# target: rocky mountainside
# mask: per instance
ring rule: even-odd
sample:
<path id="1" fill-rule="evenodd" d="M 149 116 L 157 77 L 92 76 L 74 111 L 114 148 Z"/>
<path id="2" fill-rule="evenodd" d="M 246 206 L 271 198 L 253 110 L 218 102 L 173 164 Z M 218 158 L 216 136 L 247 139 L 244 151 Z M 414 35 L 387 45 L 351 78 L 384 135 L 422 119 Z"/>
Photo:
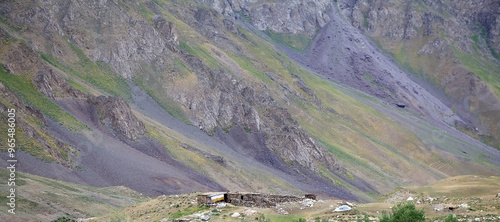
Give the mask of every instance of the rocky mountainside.
<path id="1" fill-rule="evenodd" d="M 237 75 L 241 68 L 233 60 L 217 61 L 200 48 L 202 42 L 195 38 L 185 38 L 180 43 L 178 38 L 177 26 L 171 18 L 167 22 L 164 6 L 152 2 L 138 3 L 142 10 L 133 10 L 134 4 L 129 5 L 112 2 L 89 3 L 85 2 L 62 3 L 56 1 L 25 4 L 18 2 L 5 2 L 2 7 L 5 22 L 2 28 L 5 41 L 3 63 L 5 78 L 21 78 L 36 91 L 52 101 L 46 102 L 54 107 L 45 108 L 45 104 L 32 104 L 39 109 L 46 109 L 45 117 L 59 123 L 57 116 L 61 114 L 67 117 L 67 122 L 62 122 L 62 126 L 76 132 L 70 132 L 45 124 L 40 126 L 47 134 L 65 141 L 67 145 L 76 148 L 73 164 L 69 169 L 60 169 L 67 176 L 43 174 L 68 180 L 96 185 L 115 184 L 125 178 L 107 178 L 100 172 L 91 170 L 75 171 L 74 167 L 85 169 L 91 156 L 103 145 L 115 141 L 178 168 L 177 173 L 187 171 L 158 146 L 172 145 L 156 132 L 148 132 L 143 123 L 134 115 L 126 101 L 140 103 L 146 98 L 152 97 L 152 103 L 185 122 L 227 143 L 232 140 L 244 149 L 261 149 L 253 157 L 258 163 L 278 169 L 287 175 L 287 179 L 305 177 L 320 184 L 331 183 L 317 176 L 320 166 L 334 175 L 342 173 L 330 153 L 303 130 L 296 120 L 270 94 L 270 89 L 243 74 Z M 215 12 L 201 8 L 182 7 L 178 5 L 171 9 L 180 10 L 177 16 L 190 16 L 183 20 L 197 31 L 215 39 L 222 37 L 217 33 L 224 24 Z M 199 190 L 187 179 L 180 188 L 170 187 L 170 179 L 157 179 L 150 177 L 154 182 L 167 184 L 164 188 L 145 192 L 151 195 L 181 191 L 187 189 Z M 97 141 L 87 135 L 88 142 L 75 143 L 80 131 L 85 134 L 87 130 L 100 137 Z M 233 132 L 236 125 L 246 132 L 234 133 L 229 137 L 217 131 Z M 131 89 L 139 84 L 139 91 L 140 97 L 132 98 Z M 18 47 L 28 52 L 21 59 L 16 59 Z M 88 181 L 88 171 L 103 179 Z M 114 161 L 100 158 L 99 164 L 109 165 Z M 219 185 L 212 186 L 207 180 L 206 189 L 221 189 Z M 27 68 L 23 67 L 26 57 L 34 63 Z M 229 58 L 214 48 L 210 52 Z M 307 189 L 316 189 L 317 185 L 309 184 Z M 299 164 L 294 167 L 287 166 L 286 162 Z M 227 26 L 231 26 L 231 20 L 224 20 Z M 42 171 L 43 167 L 37 167 L 34 173 Z M 152 109 L 150 104 L 139 109 Z M 337 193 L 324 189 L 323 193 Z M 21 89 L 18 96 L 25 96 Z M 194 30 L 183 28 L 188 33 Z M 54 112 L 54 116 L 48 116 L 49 112 Z M 180 146 L 174 142 L 175 149 Z M 33 103 L 27 98 L 26 103 Z"/>
<path id="2" fill-rule="evenodd" d="M 230 17 L 236 17 L 237 19 L 248 18 L 257 29 L 262 31 L 269 30 L 279 33 L 289 33 L 296 34 L 301 33 L 311 37 L 315 35 L 316 31 L 326 25 L 331 20 L 326 12 L 332 7 L 331 1 L 327 0 L 309 1 L 298 0 L 288 1 L 266 1 L 252 0 L 248 1 L 236 0 L 197 0 L 196 2 L 212 8 L 220 14 Z"/>
<path id="3" fill-rule="evenodd" d="M 364 4 L 366 9 L 370 9 L 372 5 L 368 5 L 360 1 L 310 2 L 304 1 L 300 2 L 309 6 L 304 9 L 302 15 L 309 15 L 309 7 L 322 9 L 316 11 L 319 16 L 304 16 L 304 24 L 317 24 L 315 32 L 299 28 L 292 28 L 295 20 L 291 17 L 298 2 L 279 1 L 269 2 L 261 1 L 241 3 L 228 1 L 198 1 L 224 15 L 236 17 L 250 23 L 253 27 L 245 26 L 250 29 L 263 31 L 279 48 L 301 65 L 316 72 L 325 78 L 350 86 L 376 97 L 387 104 L 404 106 L 422 115 L 425 119 L 442 130 L 443 134 L 437 135 L 439 142 L 428 144 L 428 140 L 416 130 L 418 124 L 405 120 L 410 126 L 412 133 L 419 135 L 424 141 L 425 145 L 449 151 L 450 144 L 441 141 L 450 130 L 458 137 L 469 137 L 455 130 L 459 129 L 479 140 L 495 146 L 494 140 L 498 123 L 497 119 L 490 119 L 486 121 L 483 117 L 478 117 L 478 113 L 488 113 L 489 117 L 496 118 L 498 109 L 495 101 L 495 97 L 484 83 L 467 98 L 473 101 L 478 97 L 490 101 L 490 107 L 485 109 L 471 108 L 467 110 L 462 110 L 457 106 L 465 106 L 471 102 L 461 103 L 456 100 L 456 93 L 446 93 L 447 88 L 462 84 L 463 80 L 451 80 L 438 87 L 431 79 L 421 76 L 413 69 L 400 61 L 401 57 L 395 54 L 389 54 L 376 38 L 365 32 L 354 17 L 356 5 Z M 310 44 L 307 50 L 297 51 L 299 43 L 303 42 L 301 35 L 314 37 L 306 40 L 306 44 Z M 261 25 L 262 15 L 266 12 L 272 12 L 279 15 L 286 14 L 278 17 L 267 16 L 267 23 L 272 25 Z M 486 133 L 477 131 L 479 126 L 489 125 L 491 130 Z M 257 9 L 264 12 L 254 13 L 244 13 Z M 487 76 L 494 76 L 496 72 L 489 70 Z M 400 27 L 393 27 L 388 30 L 405 30 Z M 378 24 L 382 27 L 390 22 L 385 21 Z M 461 8 L 461 5 L 452 5 L 451 8 Z M 481 8 L 489 3 L 474 6 Z M 410 57 L 414 55 L 403 54 L 403 57 Z M 401 9 L 396 3 L 390 5 Z M 422 67 L 428 67 L 427 63 L 422 63 Z M 489 27 L 497 24 L 491 21 Z M 497 62 L 491 66 L 498 68 Z M 365 18 L 363 24 L 370 20 Z M 470 96 L 477 93 L 474 99 Z M 494 90 L 496 84 L 491 84 Z M 316 99 L 316 94 L 310 96 Z M 402 42 L 407 38 L 401 37 Z M 395 11 L 399 16 L 401 12 Z M 325 23 L 321 21 L 332 21 Z"/>
<path id="4" fill-rule="evenodd" d="M 28 0 L 0 2 L 0 63 L 2 130 L 6 127 L 6 110 L 14 106 L 18 111 L 19 171 L 92 186 L 125 186 L 150 196 L 201 191 L 223 190 L 294 194 L 305 192 L 348 199 L 373 200 L 399 186 L 427 184 L 451 176 L 467 174 L 500 175 L 500 152 L 454 128 L 458 128 L 491 144 L 495 144 L 496 114 L 495 74 L 468 64 L 466 46 L 448 48 L 455 57 L 452 64 L 467 71 L 474 93 L 452 93 L 464 82 L 448 77 L 435 82 L 438 69 L 430 72 L 424 54 L 402 53 L 403 48 L 425 38 L 413 33 L 411 38 L 386 38 L 381 28 L 385 23 L 374 18 L 359 23 L 359 14 L 370 14 L 368 6 L 361 1 L 241 1 L 237 0 L 141 1 L 45 1 Z M 499 68 L 495 56 L 495 25 L 472 38 L 482 42 L 470 47 L 471 52 L 482 52 L 485 66 Z M 407 3 L 413 7 L 431 10 L 429 3 Z M 460 5 L 444 2 L 437 4 L 462 9 Z M 453 39 L 432 29 L 443 41 Z M 391 11 L 396 4 L 379 7 Z M 397 51 L 386 47 L 401 43 Z M 443 13 L 454 18 L 467 13 L 449 14 Z M 468 128 L 480 128 L 479 136 Z M 459 108 L 457 104 L 468 104 L 468 109 Z M 421 72 L 415 72 L 420 65 L 427 68 Z M 463 97 L 468 98 L 467 103 L 456 102 Z M 396 102 L 408 108 L 396 108 Z M 483 74 L 493 79 L 485 82 Z"/>
<path id="5" fill-rule="evenodd" d="M 499 100 L 500 92 L 498 86 L 499 80 L 499 59 L 500 3 L 496 1 L 394 1 L 387 2 L 377 1 L 340 1 L 339 6 L 346 17 L 350 18 L 353 26 L 362 30 L 380 44 L 383 49 L 391 53 L 400 65 L 418 78 L 430 83 L 429 88 L 437 89 L 446 99 L 450 107 L 465 121 L 465 125 L 458 124 L 459 128 L 492 145 L 499 147 L 499 127 L 500 105 Z"/>

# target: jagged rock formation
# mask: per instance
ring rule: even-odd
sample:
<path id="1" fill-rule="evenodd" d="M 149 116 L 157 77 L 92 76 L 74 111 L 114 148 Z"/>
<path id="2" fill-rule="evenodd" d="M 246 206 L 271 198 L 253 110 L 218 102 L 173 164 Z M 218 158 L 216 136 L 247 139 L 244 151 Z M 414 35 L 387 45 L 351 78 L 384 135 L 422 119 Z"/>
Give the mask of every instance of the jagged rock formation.
<path id="1" fill-rule="evenodd" d="M 316 160 L 327 164 L 331 169 L 335 168 L 333 159 L 330 155 L 325 153 L 324 149 L 317 145 L 314 139 L 307 135 L 285 109 L 279 106 L 269 94 L 266 88 L 259 86 L 249 86 L 221 71 L 214 71 L 200 60 L 190 55 L 185 55 L 187 62 L 194 71 L 201 74 L 198 80 L 196 94 L 179 88 L 175 90 L 178 102 L 188 108 L 191 122 L 196 124 L 201 129 L 210 133 L 214 131 L 216 127 L 229 128 L 236 124 L 246 127 L 249 131 L 265 133 L 266 145 L 287 160 L 294 161 L 315 171 L 317 171 Z M 171 87 L 178 88 L 173 84 Z"/>
<path id="2" fill-rule="evenodd" d="M 69 83 L 54 73 L 52 69 L 47 70 L 49 71 L 44 70 L 40 70 L 37 75 L 34 79 L 35 84 L 40 92 L 48 97 L 52 99 L 61 98 L 75 98 L 82 99 L 88 96 L 71 86 Z"/>
<path id="3" fill-rule="evenodd" d="M 467 52 L 472 52 L 470 37 L 481 32 L 488 44 L 496 54 L 499 47 L 500 19 L 498 12 L 500 5 L 497 1 L 490 0 L 478 1 L 470 1 L 424 0 L 395 4 L 390 2 L 372 1 L 357 1 L 353 4 L 349 1 L 342 1 L 341 6 L 346 10 L 346 14 L 350 16 L 355 27 L 364 29 L 374 36 L 382 36 L 396 40 L 413 39 L 428 36 L 435 37 L 441 30 L 445 32 L 447 37 L 451 37 L 460 41 L 456 46 Z M 436 38 L 440 41 L 445 41 L 448 46 L 452 42 L 447 38 Z M 433 45 L 440 45 L 438 42 Z M 432 41 L 437 41 L 434 37 Z"/>
<path id="4" fill-rule="evenodd" d="M 249 1 L 237 0 L 210 0 L 212 1 L 197 0 L 198 3 L 204 4 L 212 8 L 219 13 L 227 16 L 234 17 L 244 16 L 250 19 L 251 23 L 260 30 L 271 30 L 280 33 L 290 33 L 294 34 L 301 33 L 305 33 L 309 36 L 313 36 L 319 28 L 321 28 L 329 22 L 330 18 L 326 12 L 331 8 L 331 0 L 323 0 L 315 1 L 307 0 L 277 1 L 269 2 L 253 0 Z"/>
<path id="5" fill-rule="evenodd" d="M 170 50 L 175 51 L 176 51 L 176 47 L 175 46 L 179 45 L 178 37 L 176 32 L 175 25 L 171 22 L 166 21 L 166 19 L 156 14 L 153 18 L 153 22 L 154 26 L 161 34 L 165 39 L 166 40 L 166 44 Z"/>
<path id="6" fill-rule="evenodd" d="M 97 107 L 97 113 L 99 114 L 100 120 L 103 124 L 108 125 L 114 130 L 128 139 L 133 140 L 137 140 L 145 134 L 146 130 L 143 123 L 137 119 L 137 118 L 132 112 L 130 107 L 127 102 L 120 98 L 112 97 L 99 96 L 97 97 L 90 97 L 89 102 L 93 104 Z"/>

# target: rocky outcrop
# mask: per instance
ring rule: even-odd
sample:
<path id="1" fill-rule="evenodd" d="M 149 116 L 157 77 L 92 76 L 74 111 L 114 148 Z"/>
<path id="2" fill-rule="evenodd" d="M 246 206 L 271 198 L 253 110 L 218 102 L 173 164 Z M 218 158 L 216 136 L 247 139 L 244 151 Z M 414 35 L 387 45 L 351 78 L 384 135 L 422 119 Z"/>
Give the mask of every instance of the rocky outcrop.
<path id="1" fill-rule="evenodd" d="M 499 47 L 500 37 L 500 3 L 492 0 L 472 1 L 456 1 L 436 0 L 432 1 L 426 0 L 402 2 L 395 3 L 384 1 L 372 1 L 362 0 L 360 1 L 340 1 L 339 5 L 351 19 L 354 26 L 365 30 L 371 35 L 384 37 L 395 40 L 413 39 L 425 37 L 435 37 L 439 35 L 439 31 L 444 31 L 446 35 L 445 41 L 449 44 L 451 43 L 449 37 L 460 43 L 455 45 L 468 53 L 472 51 L 470 38 L 475 35 L 481 35 L 492 50 L 496 52 Z"/>
<path id="2" fill-rule="evenodd" d="M 34 79 L 35 84 L 40 92 L 48 97 L 52 99 L 61 98 L 66 98 L 68 97 L 73 98 L 82 99 L 88 96 L 76 89 L 72 86 L 65 80 L 60 77 L 54 73 L 52 69 L 47 70 L 40 70 L 37 75 Z"/>
<path id="3" fill-rule="evenodd" d="M 316 30 L 324 26 L 330 19 L 326 12 L 331 2 L 330 0 L 311 1 L 299 0 L 294 1 L 282 1 L 274 3 L 261 3 L 248 8 L 242 8 L 246 11 L 243 14 L 249 16 L 254 26 L 255 26 L 260 30 L 264 30 L 268 29 L 276 32 L 297 33 L 305 33 L 312 37 L 315 34 Z"/>
<path id="4" fill-rule="evenodd" d="M 262 131 L 267 135 L 266 145 L 271 148 L 277 153 L 289 160 L 294 161 L 314 171 L 318 170 L 316 161 L 325 163 L 328 168 L 335 171 L 337 167 L 333 158 L 323 147 L 319 146 L 313 138 L 308 135 L 290 115 L 285 109 L 277 107 L 266 109 L 265 110 L 263 115 L 267 121 L 266 127 Z"/>
<path id="5" fill-rule="evenodd" d="M 485 0 L 479 1 L 467 0 L 465 1 L 445 1 L 442 5 L 426 1 L 426 4 L 431 5 L 433 8 L 442 7 L 451 12 L 453 16 L 464 19 L 468 23 L 467 20 L 472 21 L 474 25 L 467 24 L 468 28 L 472 28 L 475 32 L 483 37 L 491 50 L 498 55 L 500 52 L 500 2 L 493 0 Z M 477 23 L 480 29 L 480 30 L 474 29 Z"/>
<path id="6" fill-rule="evenodd" d="M 58 40 L 58 36 L 64 36 L 77 46 L 82 47 L 89 58 L 94 61 L 102 61 L 106 63 L 117 73 L 125 78 L 129 79 L 141 69 L 141 64 L 147 64 L 156 59 L 156 64 L 165 64 L 165 48 L 174 48 L 178 41 L 175 26 L 159 15 L 152 18 L 154 26 L 150 25 L 150 21 L 137 20 L 134 16 L 126 12 L 114 1 L 102 1 L 96 4 L 88 2 L 71 2 L 49 1 L 41 3 L 34 4 L 27 8 L 21 3 L 11 2 L 2 3 L 3 16 L 14 24 L 27 27 L 37 35 L 32 35 L 28 33 L 34 46 L 42 48 L 46 46 L 48 42 L 52 42 L 51 46 L 47 46 L 51 51 L 47 53 L 62 57 L 65 61 L 71 61 L 72 57 L 68 52 L 70 49 Z M 16 13 L 12 11 L 17 9 L 23 9 Z"/>
<path id="7" fill-rule="evenodd" d="M 8 72 L 15 75 L 21 76 L 32 79 L 40 70 L 49 70 L 38 56 L 38 55 L 32 48 L 28 46 L 23 42 L 10 35 L 4 28 L 0 26 L 0 46 L 3 50 L 0 53 L 0 58 L 3 68 Z"/>
<path id="8" fill-rule="evenodd" d="M 317 107 L 321 108 L 321 102 L 317 97 L 314 91 L 306 85 L 306 83 L 302 80 L 303 79 L 295 74 L 291 73 L 291 76 L 296 79 L 295 80 L 294 82 L 296 86 L 309 96 L 309 98 Z"/>
<path id="9" fill-rule="evenodd" d="M 312 37 L 320 27 L 321 28 L 331 20 L 326 11 L 331 8 L 331 0 L 315 0 L 317 1 L 307 0 L 279 1 L 265 2 L 254 0 L 247 1 L 239 0 L 216 0 L 204 1 L 198 0 L 199 3 L 209 6 L 219 13 L 228 16 L 235 17 L 244 16 L 250 19 L 251 23 L 260 30 L 271 30 L 280 33 L 304 33 Z"/>
<path id="10" fill-rule="evenodd" d="M 130 140 L 137 140 L 143 136 L 146 132 L 144 124 L 140 121 L 137 118 L 132 112 L 130 107 L 127 102 L 120 98 L 112 97 L 99 96 L 97 97 L 90 97 L 89 102 L 96 105 L 100 119 L 102 123 L 109 126 L 118 133 Z"/>
<path id="11" fill-rule="evenodd" d="M 196 95 L 179 88 L 177 101 L 188 109 L 189 117 L 191 121 L 204 131 L 211 133 L 218 127 L 227 129 L 237 124 L 242 126 L 250 132 L 263 132 L 266 138 L 265 145 L 286 160 L 298 163 L 312 170 L 317 171 L 317 161 L 326 164 L 331 170 L 336 168 L 333 157 L 320 146 L 305 132 L 286 110 L 278 105 L 262 85 L 248 85 L 243 81 L 238 80 L 222 70 L 216 71 L 204 64 L 201 60 L 190 55 L 184 55 L 189 65 L 195 72 L 201 74 L 198 78 L 197 91 Z"/>
<path id="12" fill-rule="evenodd" d="M 157 29 L 165 39 L 167 45 L 170 50 L 175 51 L 176 51 L 176 46 L 179 45 L 178 37 L 175 26 L 172 22 L 169 22 L 164 18 L 156 14 L 153 18 L 153 22 L 155 29 Z"/>
<path id="13" fill-rule="evenodd" d="M 25 43 L 16 40 L 8 34 L 5 30 L 0 27 L 0 39 L 3 41 L 8 41 L 11 43 L 5 45 L 0 56 L 0 59 L 5 70 L 12 74 L 22 76 L 28 79 L 32 79 L 39 92 L 52 99 L 69 97 L 80 98 L 85 98 L 84 94 L 72 86 L 68 82 L 57 75 L 52 69 L 48 67 L 34 50 Z"/>

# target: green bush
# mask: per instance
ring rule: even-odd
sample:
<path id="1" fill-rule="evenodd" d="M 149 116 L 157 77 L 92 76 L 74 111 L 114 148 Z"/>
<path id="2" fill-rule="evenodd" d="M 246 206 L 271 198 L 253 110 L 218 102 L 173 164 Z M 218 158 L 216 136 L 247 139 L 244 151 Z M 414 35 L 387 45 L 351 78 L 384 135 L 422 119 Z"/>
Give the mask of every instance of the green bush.
<path id="1" fill-rule="evenodd" d="M 358 219 L 357 222 L 370 222 L 368 215 L 365 214 L 363 219 Z"/>
<path id="2" fill-rule="evenodd" d="M 449 216 L 445 218 L 444 222 L 458 222 L 458 220 L 454 215 L 450 214 L 451 215 L 447 215 Z"/>
<path id="3" fill-rule="evenodd" d="M 383 212 L 382 219 L 381 217 L 380 222 L 424 222 L 425 220 L 425 216 L 423 210 L 418 210 L 416 209 L 414 204 L 412 203 L 400 203 L 392 208 L 392 213 L 393 214 L 389 215 L 385 212 Z"/>
<path id="4" fill-rule="evenodd" d="M 261 214 L 258 219 L 258 222 L 271 222 L 271 220 L 267 218 L 266 220 L 265 215 Z"/>
<path id="5" fill-rule="evenodd" d="M 64 217 L 60 217 L 52 221 L 55 222 L 73 222 L 77 221 L 75 219 L 63 216 Z"/>

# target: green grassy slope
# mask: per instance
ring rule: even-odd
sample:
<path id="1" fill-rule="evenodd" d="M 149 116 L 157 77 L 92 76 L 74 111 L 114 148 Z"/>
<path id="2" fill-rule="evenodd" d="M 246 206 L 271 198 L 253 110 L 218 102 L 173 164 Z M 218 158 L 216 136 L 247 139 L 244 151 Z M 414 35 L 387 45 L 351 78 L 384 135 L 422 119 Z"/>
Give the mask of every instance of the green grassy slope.
<path id="1" fill-rule="evenodd" d="M 38 109 L 50 118 L 57 122 L 59 122 L 67 127 L 72 130 L 79 130 L 84 129 L 87 127 L 79 122 L 72 116 L 60 108 L 53 102 L 38 91 L 31 81 L 31 80 L 15 75 L 7 73 L 3 68 L 0 68 L 0 80 L 6 87 L 15 92 L 22 98 L 26 104 Z"/>
<path id="2" fill-rule="evenodd" d="M 421 193 L 432 196 L 446 196 L 455 198 L 466 197 L 468 196 L 478 198 L 490 199 L 494 199 L 495 195 L 500 192 L 500 178 L 491 176 L 491 177 L 471 175 L 463 175 L 465 176 L 460 176 L 448 178 L 444 179 L 432 184 L 420 187 L 408 187 L 407 189 L 415 193 Z"/>
<path id="3" fill-rule="evenodd" d="M 98 188 L 49 179 L 33 175 L 18 172 L 16 175 L 16 196 L 16 217 L 28 219 L 36 219 L 44 221 L 51 221 L 57 218 L 65 216 L 72 218 L 85 218 L 105 215 L 112 212 L 137 203 L 148 200 L 148 198 L 136 192 L 124 187 L 112 187 Z M 13 187 L 8 187 L 6 182 L 9 176 L 7 169 L 1 168 L 0 171 L 0 202 L 7 203 L 8 190 Z M 8 207 L 5 203 L 0 206 L 0 220 L 10 218 L 6 211 Z"/>

